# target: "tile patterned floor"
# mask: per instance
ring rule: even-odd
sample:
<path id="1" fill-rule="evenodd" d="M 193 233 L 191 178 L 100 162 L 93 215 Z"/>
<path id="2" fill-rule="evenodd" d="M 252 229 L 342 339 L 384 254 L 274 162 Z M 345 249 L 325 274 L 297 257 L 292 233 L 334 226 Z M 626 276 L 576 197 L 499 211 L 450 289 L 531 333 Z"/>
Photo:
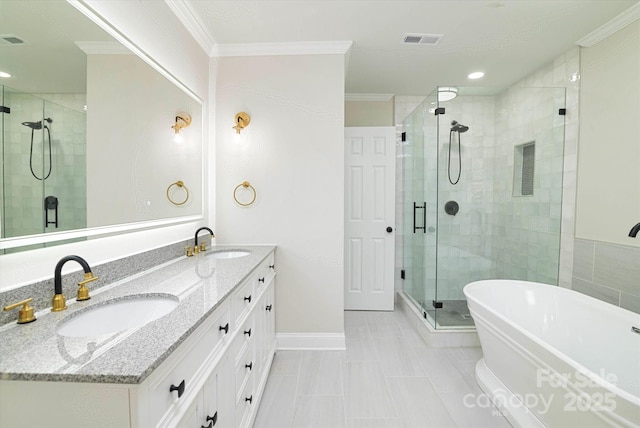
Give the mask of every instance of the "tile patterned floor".
<path id="1" fill-rule="evenodd" d="M 393 312 L 373 312 L 345 311 L 346 351 L 280 351 L 276 354 L 257 416 L 254 424 L 255 428 L 353 427 L 372 428 L 382 427 L 427 428 L 469 427 L 508 428 L 510 424 L 490 404 L 476 383 L 474 376 L 475 363 L 483 356 L 480 348 L 429 348 L 408 323 L 403 312 L 397 310 Z"/>

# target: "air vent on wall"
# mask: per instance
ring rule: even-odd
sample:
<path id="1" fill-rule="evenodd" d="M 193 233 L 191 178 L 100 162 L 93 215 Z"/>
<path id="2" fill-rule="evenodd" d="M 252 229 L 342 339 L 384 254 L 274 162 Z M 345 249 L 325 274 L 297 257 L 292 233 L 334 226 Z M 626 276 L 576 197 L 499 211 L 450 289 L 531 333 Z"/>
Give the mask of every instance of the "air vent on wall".
<path id="1" fill-rule="evenodd" d="M 11 34 L 3 34 L 1 35 L 0 36 L 0 45 L 16 45 L 25 44 L 25 41 L 19 37 L 15 35 Z"/>
<path id="2" fill-rule="evenodd" d="M 436 45 L 444 35 L 441 34 L 424 34 L 412 33 L 408 33 L 403 35 L 402 44 L 413 44 Z"/>

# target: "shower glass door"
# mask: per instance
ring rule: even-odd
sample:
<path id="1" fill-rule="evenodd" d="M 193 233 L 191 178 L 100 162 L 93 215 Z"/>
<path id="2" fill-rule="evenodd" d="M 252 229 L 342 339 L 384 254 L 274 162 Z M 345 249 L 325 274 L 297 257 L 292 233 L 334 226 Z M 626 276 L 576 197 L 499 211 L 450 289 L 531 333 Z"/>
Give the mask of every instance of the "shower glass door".
<path id="1" fill-rule="evenodd" d="M 433 312 L 432 303 L 436 296 L 436 244 L 437 218 L 435 214 L 437 195 L 437 178 L 436 174 L 437 156 L 437 123 L 434 113 L 437 106 L 437 97 L 430 96 L 404 121 L 406 136 L 403 155 L 404 185 L 404 258 L 405 274 L 404 289 L 406 293 L 420 309 L 424 317 L 433 323 L 433 317 L 427 315 Z"/>

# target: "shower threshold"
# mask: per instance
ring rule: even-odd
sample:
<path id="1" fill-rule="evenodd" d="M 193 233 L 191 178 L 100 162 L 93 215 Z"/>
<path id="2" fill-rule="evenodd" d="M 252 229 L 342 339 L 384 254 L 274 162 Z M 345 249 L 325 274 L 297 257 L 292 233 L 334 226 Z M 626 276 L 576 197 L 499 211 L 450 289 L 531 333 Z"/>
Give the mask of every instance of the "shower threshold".
<path id="1" fill-rule="evenodd" d="M 442 308 L 434 309 L 425 311 L 428 321 L 438 329 L 465 329 L 474 328 L 475 326 L 473 319 L 468 308 L 466 300 L 442 300 Z"/>
<path id="2" fill-rule="evenodd" d="M 441 327 L 435 328 L 431 320 L 425 319 L 423 310 L 412 297 L 402 290 L 397 293 L 397 301 L 401 310 L 407 314 L 409 320 L 412 325 L 427 344 L 429 346 L 438 348 L 447 347 L 473 346 L 478 347 L 480 344 L 475 325 L 471 324 L 463 326 L 451 327 Z"/>

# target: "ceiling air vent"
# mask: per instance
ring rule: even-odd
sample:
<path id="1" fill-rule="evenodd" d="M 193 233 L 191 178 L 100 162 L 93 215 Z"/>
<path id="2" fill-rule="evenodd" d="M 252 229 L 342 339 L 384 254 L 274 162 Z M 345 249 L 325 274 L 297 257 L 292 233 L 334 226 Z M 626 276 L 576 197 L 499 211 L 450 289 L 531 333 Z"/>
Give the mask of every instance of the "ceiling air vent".
<path id="1" fill-rule="evenodd" d="M 18 45 L 23 44 L 26 42 L 24 40 L 15 35 L 11 34 L 3 34 L 1 35 L 0 36 L 0 45 Z"/>
<path id="2" fill-rule="evenodd" d="M 440 34 L 426 34 L 408 33 L 403 36 L 402 43 L 407 44 L 415 44 L 432 45 L 436 45 L 444 35 Z"/>

